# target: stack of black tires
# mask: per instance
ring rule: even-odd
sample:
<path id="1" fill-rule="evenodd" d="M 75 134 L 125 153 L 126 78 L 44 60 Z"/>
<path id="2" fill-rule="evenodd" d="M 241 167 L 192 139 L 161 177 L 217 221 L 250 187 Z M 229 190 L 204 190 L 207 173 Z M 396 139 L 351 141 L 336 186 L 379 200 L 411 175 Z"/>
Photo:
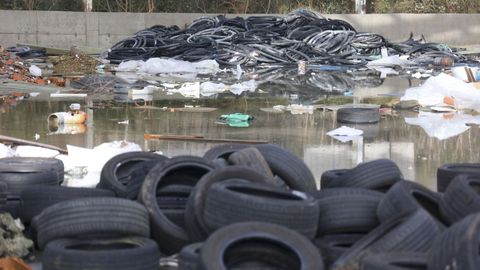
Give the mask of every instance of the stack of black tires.
<path id="1" fill-rule="evenodd" d="M 228 269 L 317 269 L 401 270 L 480 269 L 480 166 L 476 164 L 446 164 L 438 169 L 438 193 L 414 182 L 405 180 L 396 164 L 386 159 L 370 161 L 349 169 L 340 169 L 323 172 L 319 190 L 314 177 L 302 160 L 290 152 L 277 146 L 266 144 L 253 146 L 228 144 L 211 148 L 203 157 L 181 156 L 170 158 L 148 152 L 131 152 L 115 156 L 104 166 L 98 188 L 79 188 L 63 187 L 63 164 L 56 159 L 18 158 L 0 159 L 0 209 L 22 220 L 40 252 L 44 270 L 78 270 L 83 269 L 108 270 L 201 269 L 205 270 Z M 170 256 L 175 263 L 167 267 L 161 265 L 161 259 Z"/>

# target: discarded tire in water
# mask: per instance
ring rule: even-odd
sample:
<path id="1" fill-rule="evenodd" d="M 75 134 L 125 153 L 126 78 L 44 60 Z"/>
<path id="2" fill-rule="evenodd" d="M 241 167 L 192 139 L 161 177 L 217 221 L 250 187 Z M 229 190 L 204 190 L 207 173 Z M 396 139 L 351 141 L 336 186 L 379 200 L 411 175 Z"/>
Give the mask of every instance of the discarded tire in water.
<path id="1" fill-rule="evenodd" d="M 353 123 L 357 124 L 372 123 L 376 123 L 380 121 L 380 115 L 377 107 L 363 107 L 350 106 L 352 107 L 341 108 L 337 110 L 337 121 L 341 123 Z"/>
<path id="2" fill-rule="evenodd" d="M 480 175 L 480 163 L 454 163 L 450 164 L 445 164 L 437 169 L 437 192 L 444 192 L 454 177 L 460 174 Z"/>

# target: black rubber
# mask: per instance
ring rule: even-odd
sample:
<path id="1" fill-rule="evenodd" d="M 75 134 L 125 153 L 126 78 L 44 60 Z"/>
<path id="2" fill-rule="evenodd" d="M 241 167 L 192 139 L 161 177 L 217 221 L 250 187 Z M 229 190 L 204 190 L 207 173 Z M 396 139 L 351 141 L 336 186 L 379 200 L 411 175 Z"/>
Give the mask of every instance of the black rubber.
<path id="1" fill-rule="evenodd" d="M 310 269 L 323 270 L 324 266 L 321 254 L 315 246 L 307 239 L 303 236 L 293 231 L 278 225 L 256 222 L 244 222 L 235 224 L 222 228 L 209 237 L 202 247 L 199 270 L 214 270 L 237 269 L 271 269 L 283 269 L 287 270 L 294 269 L 306 270 Z M 247 267 L 252 264 L 256 267 Z"/>
<path id="2" fill-rule="evenodd" d="M 64 181 L 64 166 L 62 161 L 54 158 L 21 158 L 16 157 L 12 158 L 6 158 L 0 159 L 0 182 L 5 182 L 8 186 L 8 192 L 13 195 L 19 195 L 24 188 L 34 185 L 44 185 L 57 186 Z"/>
<path id="3" fill-rule="evenodd" d="M 432 246 L 434 239 L 439 236 L 444 229 L 444 227 L 428 213 L 425 210 L 421 209 L 415 212 L 415 213 L 386 221 L 366 235 L 352 246 L 351 248 L 335 261 L 330 269 L 359 269 L 362 259 L 368 254 L 375 254 L 389 252 L 428 252 Z"/>
<path id="4" fill-rule="evenodd" d="M 447 269 L 456 269 L 469 270 L 480 269 L 480 257 L 479 253 L 480 239 L 480 214 L 477 213 L 469 216 L 454 224 L 436 239 L 432 245 L 432 249 L 428 258 L 428 270 Z"/>
<path id="5" fill-rule="evenodd" d="M 480 212 L 480 175 L 457 175 L 452 181 L 444 193 L 443 197 L 440 202 L 440 210 L 443 216 L 452 224 L 471 214 Z"/>
<path id="6" fill-rule="evenodd" d="M 200 260 L 200 254 L 203 243 L 195 243 L 186 246 L 179 252 L 178 259 L 178 269 L 181 270 L 196 270 Z"/>
<path id="7" fill-rule="evenodd" d="M 138 195 L 140 191 L 144 181 L 149 171 L 155 166 L 159 163 L 159 160 L 150 160 L 148 161 L 140 162 L 132 166 L 130 175 L 128 177 L 126 188 L 126 198 L 134 200 L 138 200 Z"/>
<path id="8" fill-rule="evenodd" d="M 260 151 L 270 167 L 273 174 L 279 176 L 286 183 L 289 188 L 305 192 L 317 190 L 316 181 L 311 171 L 305 163 L 301 159 L 291 152 L 276 145 L 268 144 L 260 144 L 255 147 Z"/>
<path id="9" fill-rule="evenodd" d="M 244 144 L 221 144 L 223 145 L 218 145 L 211 148 L 203 155 L 204 158 L 209 160 L 213 160 L 221 158 L 221 159 L 228 160 L 228 157 L 233 153 L 239 150 L 246 148 L 250 147 L 249 146 Z"/>
<path id="10" fill-rule="evenodd" d="M 311 239 L 315 237 L 317 233 L 319 210 L 319 206 L 313 197 L 303 193 L 293 192 L 268 185 L 241 180 L 229 180 L 212 185 L 208 191 L 205 204 L 204 215 L 204 219 L 205 223 L 212 232 L 220 228 L 234 223 L 252 221 L 264 222 L 282 225 L 298 232 Z"/>
<path id="11" fill-rule="evenodd" d="M 444 192 L 447 188 L 451 181 L 454 177 L 460 174 L 480 175 L 480 163 L 453 163 L 449 164 L 445 164 L 437 169 L 437 192 Z"/>
<path id="12" fill-rule="evenodd" d="M 378 217 L 381 222 L 397 217 L 399 215 L 412 213 L 421 208 L 425 210 L 444 225 L 448 225 L 449 223 L 443 216 L 440 211 L 440 206 L 441 194 L 432 191 L 415 182 L 407 181 L 401 181 L 392 186 L 378 206 L 377 213 Z"/>
<path id="13" fill-rule="evenodd" d="M 348 169 L 338 169 L 334 170 L 328 170 L 323 172 L 321 176 L 320 183 L 320 188 L 323 189 L 336 186 L 335 185 L 335 183 L 339 178 L 341 176 L 345 173 L 348 172 Z"/>
<path id="14" fill-rule="evenodd" d="M 344 123 L 356 123 L 360 124 L 365 123 L 376 123 L 380 121 L 380 116 L 378 108 L 355 107 L 354 105 L 351 107 L 341 108 L 337 110 L 337 122 Z"/>
<path id="15" fill-rule="evenodd" d="M 427 253 L 402 252 L 400 253 L 383 253 L 366 256 L 362 261 L 360 270 L 427 270 Z"/>
<path id="16" fill-rule="evenodd" d="M 200 157 L 190 156 L 179 156 L 159 164 L 151 169 L 144 181 L 139 196 L 139 200 L 147 208 L 150 218 L 152 229 L 152 238 L 157 241 L 161 251 L 168 255 L 176 253 L 184 246 L 191 242 L 190 238 L 185 229 L 179 226 L 165 216 L 158 204 L 157 199 L 157 194 L 158 190 L 171 184 L 180 185 L 195 186 L 200 179 L 206 174 L 214 170 L 215 166 L 212 162 Z"/>
<path id="17" fill-rule="evenodd" d="M 103 239 L 62 239 L 51 241 L 46 247 L 42 255 L 42 264 L 44 270 L 84 270 L 88 269 L 103 270 L 159 270 L 160 252 L 155 242 L 147 238 L 132 237 L 127 238 Z"/>
<path id="18" fill-rule="evenodd" d="M 268 177 L 273 177 L 272 171 L 271 171 L 269 166 L 262 155 L 259 150 L 253 147 L 248 147 L 250 148 L 241 149 L 231 154 L 228 158 L 228 162 L 233 165 L 236 165 L 248 167 L 255 171 L 260 172 L 258 173 L 264 174 Z"/>
<path id="19" fill-rule="evenodd" d="M 379 221 L 377 217 L 377 207 L 385 194 L 375 191 L 357 188 L 331 188 L 310 193 L 313 197 L 317 199 L 320 209 L 317 237 L 324 235 L 334 234 L 355 233 L 367 233 L 379 225 Z"/>
<path id="20" fill-rule="evenodd" d="M 47 208 L 39 215 L 35 225 L 37 234 L 38 244 L 39 248 L 44 248 L 47 243 L 55 239 L 76 237 L 80 238 L 92 235 L 103 236 L 107 235 L 148 237 L 150 235 L 149 218 L 145 207 L 136 202 L 119 198 L 110 198 L 100 197 L 98 198 L 85 198 L 62 202 L 56 204 Z"/>
<path id="21" fill-rule="evenodd" d="M 24 224 L 29 224 L 33 217 L 41 213 L 45 209 L 57 203 L 81 198 L 92 197 L 115 197 L 113 191 L 103 189 L 87 188 L 79 188 L 55 186 L 33 186 L 23 190 L 20 195 L 21 204 L 19 207 L 19 217 Z"/>
<path id="22" fill-rule="evenodd" d="M 209 236 L 209 230 L 204 221 L 204 212 L 206 197 L 212 184 L 232 179 L 239 179 L 256 183 L 272 183 L 273 187 L 272 179 L 248 168 L 240 166 L 229 166 L 227 167 L 219 168 L 203 176 L 193 189 L 187 202 L 185 216 L 187 230 L 192 240 L 197 241 L 203 241 Z"/>
<path id="23" fill-rule="evenodd" d="M 153 153 L 136 151 L 134 152 L 128 152 L 117 155 L 110 159 L 103 167 L 101 172 L 100 181 L 96 187 L 113 190 L 119 197 L 127 197 L 128 192 L 127 187 L 128 183 L 132 180 L 132 172 L 139 169 L 135 165 L 146 161 L 157 160 L 159 163 L 168 159 L 164 156 Z"/>
<path id="24" fill-rule="evenodd" d="M 332 182 L 329 187 L 356 187 L 382 191 L 387 190 L 397 182 L 402 180 L 403 176 L 397 165 L 392 161 L 388 159 L 380 159 L 362 163 L 344 173 L 338 177 L 337 181 Z"/>
<path id="25" fill-rule="evenodd" d="M 334 234 L 332 235 L 327 235 L 320 238 L 315 239 L 313 242 L 317 247 L 320 251 L 324 259 L 326 269 L 329 269 L 332 264 L 344 253 L 358 241 L 366 235 L 362 234 Z"/>

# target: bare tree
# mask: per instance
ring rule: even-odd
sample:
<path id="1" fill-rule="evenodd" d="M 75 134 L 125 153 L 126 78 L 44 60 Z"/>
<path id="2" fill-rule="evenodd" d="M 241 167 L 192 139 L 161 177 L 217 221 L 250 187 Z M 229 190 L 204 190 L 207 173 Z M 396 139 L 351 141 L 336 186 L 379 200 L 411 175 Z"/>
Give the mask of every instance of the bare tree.
<path id="1" fill-rule="evenodd" d="M 148 13 L 152 13 L 154 11 L 155 7 L 155 1 L 153 0 L 147 0 L 148 9 Z"/>
<path id="2" fill-rule="evenodd" d="M 35 5 L 35 0 L 23 0 L 23 2 L 27 10 L 33 10 Z"/>

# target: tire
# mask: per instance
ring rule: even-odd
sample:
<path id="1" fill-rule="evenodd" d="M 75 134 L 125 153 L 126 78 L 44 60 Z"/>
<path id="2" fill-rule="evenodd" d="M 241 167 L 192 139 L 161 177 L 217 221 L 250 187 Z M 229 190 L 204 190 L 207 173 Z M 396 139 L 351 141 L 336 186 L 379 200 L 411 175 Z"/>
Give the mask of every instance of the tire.
<path id="1" fill-rule="evenodd" d="M 126 187 L 131 180 L 131 174 L 139 168 L 134 165 L 147 161 L 155 160 L 159 162 L 167 160 L 167 158 L 158 154 L 147 152 L 127 152 L 115 156 L 108 161 L 103 167 L 101 172 L 100 181 L 97 187 L 112 190 L 119 197 L 127 197 L 128 192 Z"/>
<path id="2" fill-rule="evenodd" d="M 311 171 L 301 159 L 289 151 L 278 146 L 269 144 L 262 144 L 260 145 L 254 146 L 259 150 L 270 167 L 271 171 L 285 181 L 288 187 L 295 190 L 306 192 L 317 190 L 316 181 Z"/>
<path id="3" fill-rule="evenodd" d="M 380 116 L 378 108 L 357 107 L 354 106 L 350 107 L 337 109 L 337 122 L 344 123 L 353 123 L 357 124 L 370 123 L 378 123 L 380 120 Z"/>
<path id="4" fill-rule="evenodd" d="M 377 207 L 385 194 L 371 190 L 348 188 L 330 188 L 332 189 L 321 190 L 316 192 L 310 193 L 313 197 L 317 199 L 320 209 L 317 237 L 324 235 L 334 234 L 355 233 L 367 233 L 379 225 L 379 221 L 377 217 Z"/>
<path id="5" fill-rule="evenodd" d="M 217 169 L 203 176 L 193 189 L 188 199 L 186 207 L 185 216 L 187 231 L 193 241 L 203 241 L 209 236 L 209 231 L 207 226 L 204 221 L 204 212 L 206 197 L 210 188 L 213 184 L 231 179 L 240 179 L 255 183 L 266 183 L 264 184 L 272 183 L 272 179 L 248 168 L 240 166 L 230 166 Z"/>
<path id="6" fill-rule="evenodd" d="M 180 252 L 178 258 L 178 270 L 196 270 L 200 260 L 200 254 L 203 243 L 195 243 L 184 247 Z"/>
<path id="7" fill-rule="evenodd" d="M 258 267 L 257 269 L 312 269 L 323 270 L 324 266 L 321 254 L 315 246 L 307 239 L 303 236 L 293 231 L 281 226 L 257 222 L 244 222 L 235 224 L 222 228 L 209 237 L 202 247 L 200 261 L 199 269 L 206 270 L 218 270 L 233 269 L 237 266 L 245 266 L 253 264 L 263 266 L 263 268 Z M 247 267 L 243 269 L 255 269 L 254 267 Z"/>
<path id="8" fill-rule="evenodd" d="M 147 237 L 150 235 L 149 220 L 148 214 L 145 207 L 136 202 L 119 198 L 84 198 L 58 203 L 45 209 L 38 217 L 35 225 L 38 239 L 38 245 L 42 250 L 47 243 L 55 239 L 77 237 L 84 237 L 94 235 L 112 235 L 135 236 Z"/>
<path id="9" fill-rule="evenodd" d="M 469 216 L 454 224 L 436 239 L 432 245 L 432 249 L 428 258 L 428 270 L 445 269 L 456 269 L 469 270 L 480 269 L 480 264 L 478 248 L 480 244 L 480 214 L 477 213 Z"/>
<path id="10" fill-rule="evenodd" d="M 208 192 L 206 199 L 204 213 L 204 219 L 205 223 L 211 232 L 223 227 L 234 223 L 252 221 L 271 223 L 281 225 L 296 231 L 311 239 L 315 237 L 317 233 L 319 210 L 319 206 L 313 197 L 303 193 L 292 192 L 263 184 L 239 180 L 229 180 L 212 185 Z"/>
<path id="11" fill-rule="evenodd" d="M 445 164 L 437 169 L 437 192 L 444 192 L 454 177 L 460 174 L 480 175 L 480 163 L 453 163 L 449 164 Z"/>
<path id="12" fill-rule="evenodd" d="M 202 156 L 206 159 L 209 160 L 221 159 L 228 160 L 228 157 L 233 153 L 239 150 L 249 147 L 248 145 L 242 144 L 221 144 L 223 145 L 218 145 L 211 148 Z"/>
<path id="13" fill-rule="evenodd" d="M 163 210 L 169 210 L 167 209 L 176 210 L 185 210 L 187 201 L 190 194 L 193 189 L 193 186 L 181 185 L 169 185 L 159 189 L 157 192 L 157 205 Z"/>
<path id="14" fill-rule="evenodd" d="M 420 253 L 406 252 L 404 253 L 384 253 L 367 256 L 362 261 L 360 270 L 427 270 L 427 253 Z"/>
<path id="15" fill-rule="evenodd" d="M 387 159 L 379 159 L 373 161 L 362 163 L 342 174 L 337 181 L 331 183 L 330 187 L 355 187 L 383 191 L 387 190 L 397 182 L 403 179 L 401 171 L 395 163 Z"/>
<path id="16" fill-rule="evenodd" d="M 259 150 L 252 147 L 239 150 L 231 154 L 228 158 L 228 162 L 233 165 L 236 165 L 248 167 L 255 171 L 256 171 L 269 177 L 273 178 L 273 175 L 268 164 L 263 157 Z"/>
<path id="17" fill-rule="evenodd" d="M 59 239 L 48 243 L 42 256 L 43 270 L 82 270 L 86 269 L 107 270 L 129 270 L 133 269 L 144 270 L 159 270 L 160 253 L 155 242 L 147 238 L 133 237 L 126 238 L 97 240 L 89 239 Z"/>
<path id="18" fill-rule="evenodd" d="M 443 216 L 440 211 L 441 194 L 432 191 L 414 182 L 408 181 L 401 181 L 394 185 L 385 195 L 378 207 L 377 214 L 380 222 L 385 222 L 386 220 L 394 218 L 400 215 L 412 213 L 420 209 L 424 209 L 431 215 L 440 222 L 445 225 L 450 224 Z"/>
<path id="19" fill-rule="evenodd" d="M 432 246 L 434 239 L 439 236 L 445 228 L 428 213 L 422 209 L 415 212 L 415 213 L 386 221 L 366 235 L 352 246 L 348 251 L 335 261 L 331 268 L 335 270 L 340 269 L 359 269 L 362 260 L 366 255 L 383 253 L 388 252 L 428 252 Z"/>
<path id="20" fill-rule="evenodd" d="M 442 200 L 440 200 L 440 210 L 443 216 L 452 224 L 471 214 L 480 212 L 480 175 L 457 175 L 451 182 L 444 194 Z"/>
<path id="21" fill-rule="evenodd" d="M 110 190 L 87 188 L 77 188 L 54 186 L 35 186 L 24 189 L 20 195 L 21 204 L 19 208 L 19 216 L 24 224 L 29 224 L 33 217 L 41 213 L 45 209 L 57 203 L 81 198 L 92 197 L 115 197 L 115 194 Z"/>
<path id="22" fill-rule="evenodd" d="M 326 269 L 329 269 L 332 264 L 344 253 L 365 235 L 363 234 L 336 234 L 332 235 L 327 235 L 320 238 L 315 239 L 313 243 L 317 246 L 323 256 Z"/>
<path id="23" fill-rule="evenodd" d="M 131 169 L 131 173 L 129 177 L 128 176 L 128 181 L 126 185 L 126 199 L 136 200 L 138 199 L 138 195 L 140 191 L 147 174 L 150 170 L 160 162 L 157 160 L 151 160 L 149 161 L 145 161 L 134 165 Z"/>
<path id="24" fill-rule="evenodd" d="M 190 238 L 186 230 L 167 218 L 158 205 L 157 200 L 157 191 L 163 187 L 173 184 L 195 186 L 202 177 L 215 169 L 215 165 L 211 162 L 203 158 L 191 156 L 180 156 L 159 164 L 150 170 L 142 186 L 139 196 L 139 200 L 147 209 L 149 214 L 152 227 L 152 237 L 157 243 L 163 253 L 170 255 L 178 252 L 184 246 L 191 242 Z"/>
<path id="25" fill-rule="evenodd" d="M 338 169 L 334 170 L 328 170 L 322 173 L 320 183 L 321 190 L 322 189 L 328 188 L 336 185 L 333 183 L 336 182 L 342 175 L 348 171 L 348 169 Z"/>
<path id="26" fill-rule="evenodd" d="M 64 181 L 64 169 L 63 162 L 57 159 L 51 158 L 4 158 L 0 160 L 0 182 L 5 182 L 8 186 L 8 192 L 13 195 L 19 195 L 24 188 L 34 185 L 44 185 L 57 186 Z"/>

